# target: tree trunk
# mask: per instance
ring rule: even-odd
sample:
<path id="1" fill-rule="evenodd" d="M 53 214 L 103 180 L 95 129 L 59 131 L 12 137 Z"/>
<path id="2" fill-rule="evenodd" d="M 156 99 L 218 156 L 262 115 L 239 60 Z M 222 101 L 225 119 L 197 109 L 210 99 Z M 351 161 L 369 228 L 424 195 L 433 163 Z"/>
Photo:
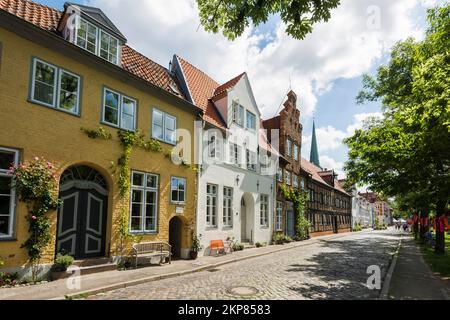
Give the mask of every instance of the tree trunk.
<path id="1" fill-rule="evenodd" d="M 423 244 L 425 241 L 425 234 L 429 231 L 429 227 L 430 223 L 429 222 L 427 226 L 424 226 L 421 222 L 420 227 L 420 240 Z M 422 219 L 421 221 L 429 217 L 429 210 L 427 209 L 428 210 L 421 211 L 420 218 Z"/>
<path id="2" fill-rule="evenodd" d="M 436 220 L 437 218 L 436 225 L 436 240 L 435 253 L 438 254 L 445 254 L 445 226 L 443 232 L 441 232 L 441 222 L 440 218 L 444 215 L 445 215 L 446 202 L 444 201 L 438 201 L 436 208 Z"/>

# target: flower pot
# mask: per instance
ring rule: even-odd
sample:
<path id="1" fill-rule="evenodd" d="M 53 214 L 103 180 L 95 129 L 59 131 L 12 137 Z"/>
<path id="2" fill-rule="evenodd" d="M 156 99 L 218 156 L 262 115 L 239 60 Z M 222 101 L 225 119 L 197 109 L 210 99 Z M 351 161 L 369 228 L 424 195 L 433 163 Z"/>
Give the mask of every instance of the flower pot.
<path id="1" fill-rule="evenodd" d="M 196 260 L 198 257 L 198 252 L 196 251 L 190 251 L 190 256 L 192 260 Z"/>

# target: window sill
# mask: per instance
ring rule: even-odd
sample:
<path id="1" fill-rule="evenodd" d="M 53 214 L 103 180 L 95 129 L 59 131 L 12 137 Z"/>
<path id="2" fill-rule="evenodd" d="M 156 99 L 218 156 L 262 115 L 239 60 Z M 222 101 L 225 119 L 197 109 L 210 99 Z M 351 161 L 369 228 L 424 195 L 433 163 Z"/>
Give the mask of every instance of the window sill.
<path id="1" fill-rule="evenodd" d="M 168 145 L 172 146 L 176 146 L 177 144 L 176 142 L 174 143 L 163 140 L 152 136 L 152 139 L 165 144 Z"/>
<path id="2" fill-rule="evenodd" d="M 27 101 L 28 103 L 43 107 L 48 109 L 60 112 L 65 114 L 68 115 L 80 118 L 81 116 L 80 112 L 76 113 L 69 112 L 59 108 L 54 107 L 38 101 L 33 100 L 30 98 L 28 98 Z"/>
<path id="3" fill-rule="evenodd" d="M 0 237 L 0 242 L 13 242 L 17 241 L 17 238 L 13 236 L 9 237 L 10 236 L 6 236 L 4 237 Z"/>
<path id="4" fill-rule="evenodd" d="M 156 231 L 130 231 L 129 233 L 132 235 L 140 236 L 147 235 L 156 235 L 160 233 Z"/>
<path id="5" fill-rule="evenodd" d="M 217 231 L 218 229 L 217 225 L 216 227 L 209 226 L 211 227 L 207 227 L 206 226 L 205 231 Z"/>
<path id="6" fill-rule="evenodd" d="M 222 229 L 222 230 L 227 231 L 229 231 L 233 229 L 233 226 L 224 226 Z"/>
<path id="7" fill-rule="evenodd" d="M 136 131 L 136 129 L 133 130 L 122 128 L 121 127 L 104 121 L 100 121 L 100 124 L 113 128 L 124 131 L 129 132 L 135 133 Z"/>
<path id="8" fill-rule="evenodd" d="M 179 206 L 184 206 L 182 207 L 186 206 L 186 202 L 172 202 L 171 200 L 170 204 L 172 205 Z"/>

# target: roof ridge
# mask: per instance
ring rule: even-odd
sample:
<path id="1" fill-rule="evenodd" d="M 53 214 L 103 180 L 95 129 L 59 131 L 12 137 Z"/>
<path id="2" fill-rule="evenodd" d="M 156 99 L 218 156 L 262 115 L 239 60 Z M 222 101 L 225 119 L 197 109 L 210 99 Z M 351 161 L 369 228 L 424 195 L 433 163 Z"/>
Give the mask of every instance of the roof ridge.
<path id="1" fill-rule="evenodd" d="M 195 69 L 207 77 L 216 84 L 217 84 L 217 88 L 218 87 L 221 85 L 209 75 L 205 72 L 203 71 L 199 68 L 188 61 L 177 54 L 175 54 L 176 57 L 181 60 L 185 63 L 189 65 L 193 68 Z"/>

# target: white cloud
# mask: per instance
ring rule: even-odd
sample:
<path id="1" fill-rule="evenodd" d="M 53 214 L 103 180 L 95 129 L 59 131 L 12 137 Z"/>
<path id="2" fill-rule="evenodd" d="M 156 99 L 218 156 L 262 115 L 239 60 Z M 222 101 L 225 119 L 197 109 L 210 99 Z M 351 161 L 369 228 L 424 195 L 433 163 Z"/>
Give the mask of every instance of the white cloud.
<path id="1" fill-rule="evenodd" d="M 339 175 L 339 179 L 341 179 L 345 177 L 345 174 L 343 170 L 344 164 L 343 162 L 339 162 L 334 160 L 332 157 L 325 155 L 321 156 L 320 157 L 320 162 L 321 166 L 325 169 L 325 168 L 330 169 L 334 169 L 337 174 Z"/>
<path id="2" fill-rule="evenodd" d="M 339 78 L 350 78 L 358 76 L 370 69 L 373 63 L 397 41 L 410 36 L 420 37 L 422 32 L 416 28 L 412 13 L 414 8 L 419 4 L 432 5 L 436 0 L 381 0 L 375 1 L 380 13 L 380 29 L 367 28 L 367 21 L 372 18 L 366 9 L 374 5 L 374 0 L 343 0 L 339 8 L 333 11 L 330 22 L 316 25 L 313 32 L 302 41 L 295 40 L 284 32 L 285 26 L 280 22 L 273 33 L 254 35 L 249 27 L 240 38 L 231 43 L 220 34 L 214 35 L 206 32 L 199 25 L 198 11 L 194 0 L 87 0 L 88 4 L 102 8 L 128 38 L 129 44 L 166 67 L 173 53 L 179 54 L 198 66 L 220 82 L 224 82 L 245 70 L 249 73 L 256 98 L 265 117 L 273 117 L 290 84 L 290 75 L 293 89 L 298 93 L 304 117 L 310 117 L 315 109 L 318 95 L 331 88 L 333 81 Z M 259 44 L 264 39 L 273 40 L 261 49 Z"/>

